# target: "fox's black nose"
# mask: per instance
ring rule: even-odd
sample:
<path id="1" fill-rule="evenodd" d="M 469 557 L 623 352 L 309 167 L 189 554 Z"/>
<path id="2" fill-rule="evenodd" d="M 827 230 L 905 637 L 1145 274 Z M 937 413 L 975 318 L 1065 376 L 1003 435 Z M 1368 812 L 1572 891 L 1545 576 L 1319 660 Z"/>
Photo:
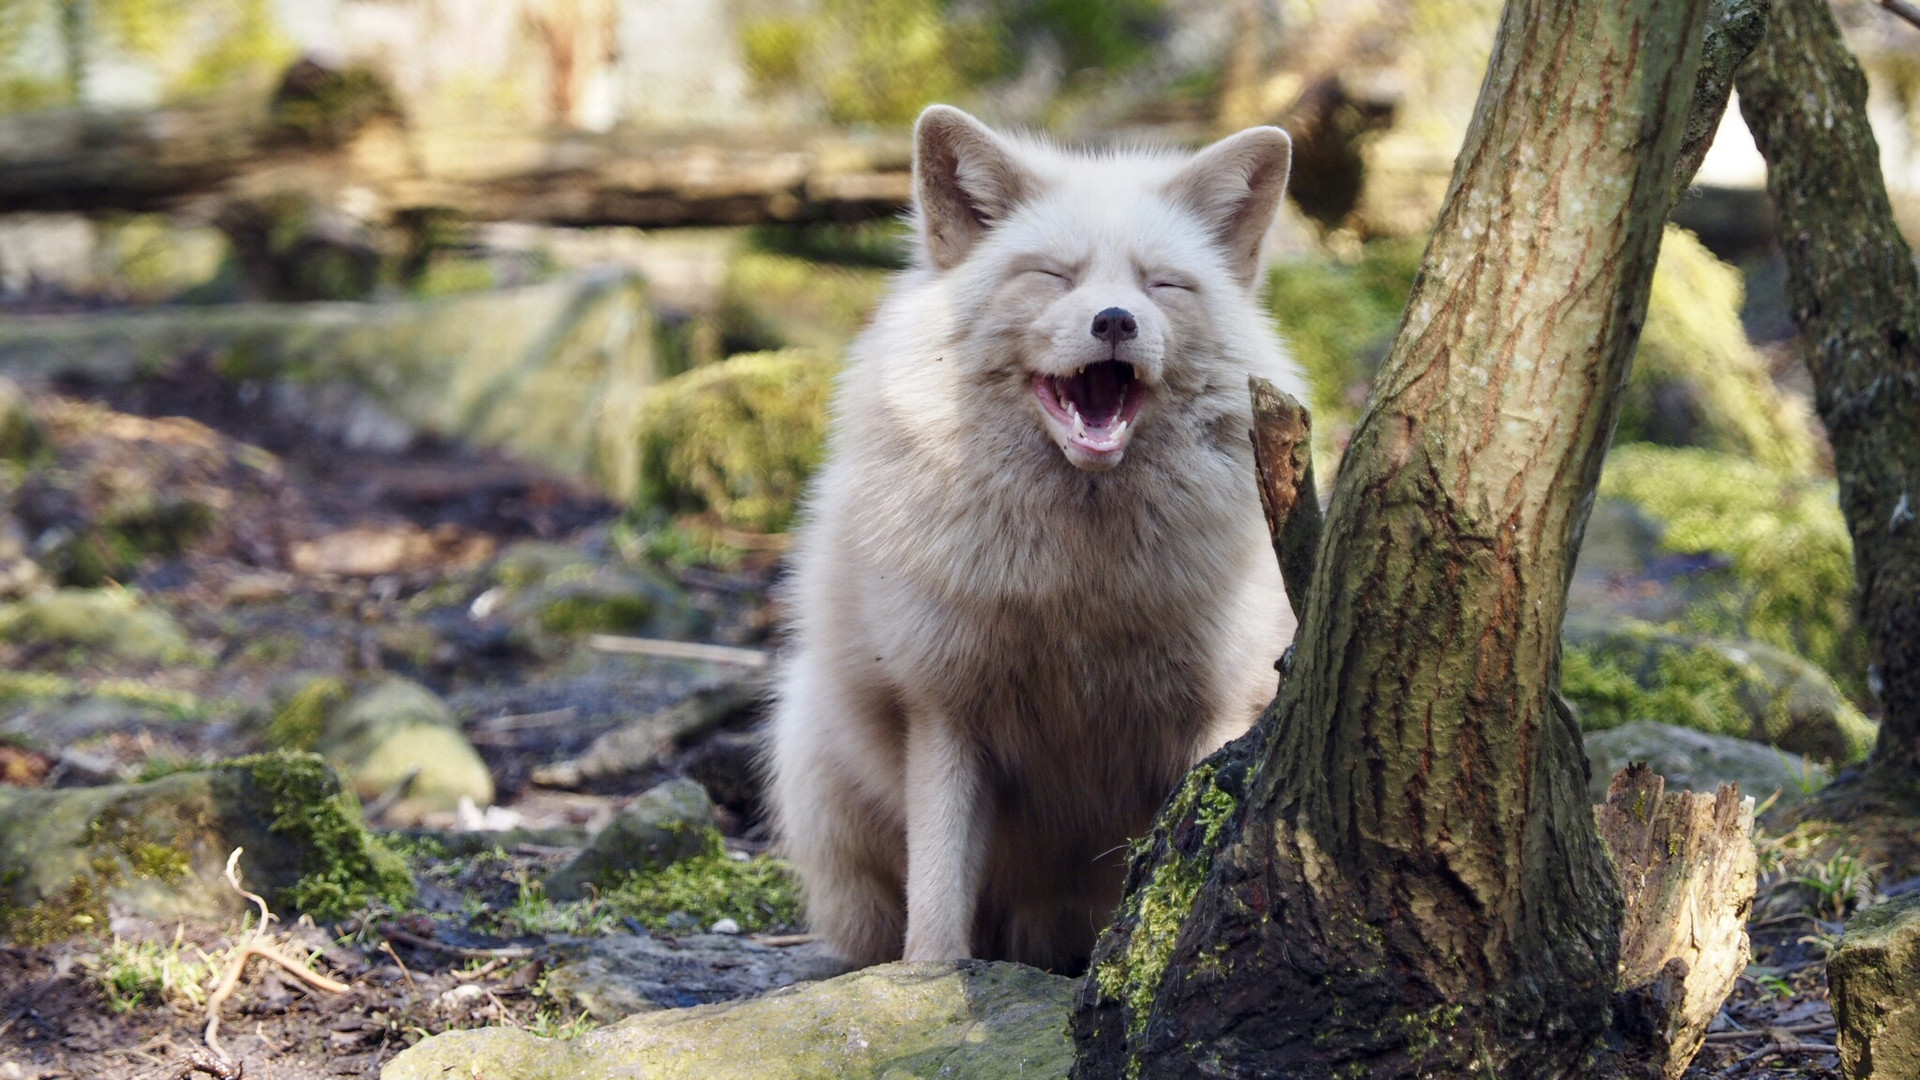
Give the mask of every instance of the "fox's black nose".
<path id="1" fill-rule="evenodd" d="M 1127 310 L 1117 307 L 1111 307 L 1098 313 L 1093 319 L 1091 332 L 1095 337 L 1117 346 L 1121 342 L 1137 337 L 1138 327 L 1135 317 Z"/>

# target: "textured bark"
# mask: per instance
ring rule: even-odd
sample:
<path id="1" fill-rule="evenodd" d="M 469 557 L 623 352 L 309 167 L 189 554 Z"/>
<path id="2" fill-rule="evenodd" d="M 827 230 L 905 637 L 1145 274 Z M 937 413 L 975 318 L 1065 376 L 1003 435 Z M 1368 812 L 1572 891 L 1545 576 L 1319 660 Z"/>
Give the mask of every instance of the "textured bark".
<path id="1" fill-rule="evenodd" d="M 1867 83 L 1823 0 L 1775 0 L 1770 30 L 1737 81 L 1743 114 L 1769 166 L 1768 185 L 1788 266 L 1788 291 L 1814 381 L 1816 405 L 1833 446 L 1842 507 L 1853 541 L 1860 615 L 1871 653 L 1870 684 L 1882 708 L 1880 736 L 1865 773 L 1871 787 L 1920 809 L 1920 275 L 1893 217 L 1865 107 Z"/>
<path id="2" fill-rule="evenodd" d="M 1323 519 L 1311 458 L 1311 417 L 1304 405 L 1267 380 L 1255 377 L 1250 379 L 1254 424 L 1251 434 L 1260 497 L 1289 599 L 1297 617 L 1305 612 L 1308 589 L 1323 530 Z"/>
<path id="3" fill-rule="evenodd" d="M 1344 459 L 1294 653 L 1279 696 L 1254 731 L 1197 768 L 1170 802 L 1133 863 L 1126 902 L 1079 992 L 1074 1021 L 1078 1077 L 1290 1076 L 1565 1076 L 1582 1066 L 1606 1024 L 1620 938 L 1620 897 L 1594 827 L 1578 730 L 1552 693 L 1569 570 L 1637 337 L 1700 61 L 1709 3 L 1510 1 L 1450 192 L 1401 329 Z"/>
<path id="4" fill-rule="evenodd" d="M 1664 791 L 1664 781 L 1641 762 L 1621 771 L 1610 784 L 1606 805 L 1596 808 L 1598 830 L 1619 872 L 1624 904 L 1620 962 L 1620 989 L 1615 999 L 1614 1026 L 1648 1049 L 1649 1074 L 1678 1080 L 1701 1047 L 1708 1027 L 1751 958 L 1747 927 L 1755 892 L 1757 858 L 1753 843 L 1753 799 L 1740 797 L 1737 786 L 1723 784 L 1714 795 Z"/>

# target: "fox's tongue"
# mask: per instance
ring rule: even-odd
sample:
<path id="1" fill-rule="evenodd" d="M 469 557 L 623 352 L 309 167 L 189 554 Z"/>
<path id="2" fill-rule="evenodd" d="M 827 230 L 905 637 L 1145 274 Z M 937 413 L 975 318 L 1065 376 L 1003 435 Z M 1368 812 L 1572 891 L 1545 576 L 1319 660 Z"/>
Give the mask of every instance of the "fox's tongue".
<path id="1" fill-rule="evenodd" d="M 1105 361 L 1089 365 L 1076 375 L 1056 378 L 1056 391 L 1060 400 L 1073 406 L 1089 427 L 1103 428 L 1112 424 L 1119 416 L 1125 402 L 1127 389 L 1133 378 L 1131 365 L 1115 361 Z"/>

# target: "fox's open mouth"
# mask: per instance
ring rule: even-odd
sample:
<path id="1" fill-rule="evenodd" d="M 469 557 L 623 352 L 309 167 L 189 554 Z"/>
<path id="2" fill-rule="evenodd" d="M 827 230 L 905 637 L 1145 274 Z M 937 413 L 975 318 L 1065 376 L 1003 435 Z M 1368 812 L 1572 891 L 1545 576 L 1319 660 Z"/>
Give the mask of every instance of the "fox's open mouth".
<path id="1" fill-rule="evenodd" d="M 1115 359 L 1090 364 L 1071 374 L 1058 376 L 1034 374 L 1032 387 L 1048 416 L 1060 425 L 1069 445 L 1082 451 L 1094 463 L 1119 460 L 1147 391 L 1130 364 Z"/>

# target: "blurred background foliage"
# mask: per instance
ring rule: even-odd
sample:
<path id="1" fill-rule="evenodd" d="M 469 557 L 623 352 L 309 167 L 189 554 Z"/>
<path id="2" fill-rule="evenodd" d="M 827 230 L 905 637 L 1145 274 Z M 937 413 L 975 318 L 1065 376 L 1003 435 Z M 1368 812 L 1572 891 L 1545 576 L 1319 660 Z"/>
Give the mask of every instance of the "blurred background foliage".
<path id="1" fill-rule="evenodd" d="M 1279 123 L 1295 137 L 1291 196 L 1270 233 L 1261 297 L 1311 382 L 1319 472 L 1329 487 L 1409 295 L 1481 77 L 1500 3 L 1417 0 L 486 0 L 0 0 L 0 120 L 18 153 L 69 144 L 72 159 L 36 158 L 36 169 L 71 168 L 88 206 L 41 192 L 29 213 L 0 205 L 0 369 L 40 389 L 76 381 L 175 408 L 250 395 L 234 439 L 407 449 L 436 441 L 495 448 L 595 485 L 623 515 L 615 533 L 623 558 L 730 571 L 777 556 L 821 452 L 840 357 L 913 251 L 903 220 L 907 124 L 930 101 L 957 102 L 993 122 L 1081 142 L 1197 145 L 1246 124 Z M 1572 605 L 1607 625 L 1569 644 L 1570 692 L 1594 717 L 1719 715 L 1713 731 L 1744 730 L 1725 703 L 1747 702 L 1766 731 L 1781 677 L 1725 659 L 1749 646 L 1813 665 L 1834 736 L 1807 746 L 1856 747 L 1861 719 L 1832 702 L 1866 703 L 1867 671 L 1852 617 L 1850 553 L 1783 292 L 1758 160 L 1735 113 L 1668 234 Z M 0 466 L 0 595 L 134 579 L 223 535 L 219 468 L 196 464 L 206 495 L 164 501 L 168 528 L 131 492 L 174 481 L 85 441 L 90 428 L 15 393 L 13 433 L 36 414 L 66 450 L 11 453 Z M 1920 228 L 1920 56 L 1866 0 L 1836 5 L 1868 70 L 1890 187 L 1904 219 Z M 760 203 L 699 200 L 813 168 Z M 162 199 L 126 179 L 152 167 L 179 189 Z M 613 177 L 621 197 L 561 185 L 574 176 Z M 480 194 L 438 204 L 417 191 L 466 183 Z M 178 181 L 198 152 L 215 181 Z"/>

